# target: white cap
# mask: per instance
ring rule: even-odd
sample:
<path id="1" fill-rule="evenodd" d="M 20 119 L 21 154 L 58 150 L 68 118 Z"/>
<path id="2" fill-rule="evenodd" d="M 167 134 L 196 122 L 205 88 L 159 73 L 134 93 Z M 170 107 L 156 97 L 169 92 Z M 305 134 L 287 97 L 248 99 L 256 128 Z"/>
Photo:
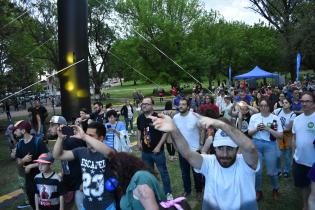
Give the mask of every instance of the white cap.
<path id="1" fill-rule="evenodd" d="M 67 122 L 63 116 L 52 116 L 52 117 L 49 122 L 52 123 L 63 125 L 67 125 Z"/>
<path id="2" fill-rule="evenodd" d="M 213 144 L 214 147 L 224 146 L 228 146 L 236 148 L 237 147 L 238 147 L 234 142 L 225 132 L 220 129 L 215 133 Z"/>

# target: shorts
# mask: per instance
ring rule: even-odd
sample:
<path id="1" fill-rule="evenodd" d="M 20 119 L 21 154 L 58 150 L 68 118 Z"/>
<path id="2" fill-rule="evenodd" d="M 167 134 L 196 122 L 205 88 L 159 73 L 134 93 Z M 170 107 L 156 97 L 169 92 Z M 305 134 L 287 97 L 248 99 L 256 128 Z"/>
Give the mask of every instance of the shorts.
<path id="1" fill-rule="evenodd" d="M 310 184 L 310 180 L 308 176 L 309 170 L 310 172 L 311 167 L 306 166 L 301 164 L 296 163 L 294 159 L 293 161 L 293 169 L 294 183 L 296 187 L 303 188 L 308 187 Z"/>

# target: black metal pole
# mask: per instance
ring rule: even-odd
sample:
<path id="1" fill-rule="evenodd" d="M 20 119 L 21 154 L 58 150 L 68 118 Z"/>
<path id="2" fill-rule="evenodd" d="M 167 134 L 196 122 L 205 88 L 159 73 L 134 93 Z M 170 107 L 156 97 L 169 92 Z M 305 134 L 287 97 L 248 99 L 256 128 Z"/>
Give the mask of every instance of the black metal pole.
<path id="1" fill-rule="evenodd" d="M 67 120 L 71 120 L 79 116 L 79 110 L 83 107 L 90 111 L 91 109 L 90 91 L 88 65 L 88 41 L 87 30 L 88 8 L 87 0 L 58 0 L 57 4 L 58 6 L 58 35 L 59 57 L 59 64 L 61 69 L 70 65 L 77 61 L 84 59 L 84 61 L 76 65 L 61 73 L 59 77 L 60 81 L 61 105 L 62 114 Z"/>

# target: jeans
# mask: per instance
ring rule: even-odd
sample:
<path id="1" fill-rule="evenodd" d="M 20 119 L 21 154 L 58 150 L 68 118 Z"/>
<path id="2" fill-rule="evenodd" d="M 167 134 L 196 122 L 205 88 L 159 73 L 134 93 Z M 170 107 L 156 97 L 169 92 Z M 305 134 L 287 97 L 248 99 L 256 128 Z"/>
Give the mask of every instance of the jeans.
<path id="1" fill-rule="evenodd" d="M 155 153 L 146 152 L 142 152 L 142 159 L 147 165 L 153 169 L 154 169 L 154 162 L 159 172 L 163 183 L 163 187 L 165 194 L 170 193 L 172 192 L 171 187 L 171 185 L 168 171 L 166 165 L 166 160 L 164 151 L 160 151 L 159 153 L 153 154 Z"/>
<path id="2" fill-rule="evenodd" d="M 203 178 L 202 174 L 198 173 L 195 172 L 186 159 L 183 158 L 179 152 L 179 157 L 180 167 L 182 175 L 182 179 L 184 187 L 185 192 L 187 193 L 191 193 L 191 187 L 190 170 L 192 169 L 193 176 L 195 185 L 195 188 L 196 192 L 202 192 L 203 186 Z"/>
<path id="3" fill-rule="evenodd" d="M 280 152 L 281 152 L 281 156 L 279 157 L 277 165 L 278 169 L 278 172 L 285 172 L 289 173 L 290 171 L 291 163 L 292 163 L 291 159 L 292 155 L 292 149 L 281 149 Z M 282 162 L 282 159 L 284 159 L 284 164 L 280 163 Z"/>
<path id="4" fill-rule="evenodd" d="M 78 210 L 83 209 L 83 203 L 84 195 L 82 191 L 80 190 L 76 190 L 75 193 L 75 203 Z"/>
<path id="5" fill-rule="evenodd" d="M 133 118 L 125 118 L 126 129 L 128 132 L 128 124 L 130 124 L 130 128 L 132 132 L 133 128 Z"/>
<path id="6" fill-rule="evenodd" d="M 258 153 L 260 164 L 260 168 L 258 172 L 256 174 L 256 181 L 255 185 L 256 191 L 262 191 L 262 177 L 263 161 L 265 162 L 267 171 L 267 175 L 270 176 L 271 182 L 273 189 L 278 189 L 279 187 L 278 175 L 276 174 L 278 173 L 277 168 L 278 151 L 278 146 L 276 141 L 268 141 L 256 139 L 253 139 L 256 148 Z"/>

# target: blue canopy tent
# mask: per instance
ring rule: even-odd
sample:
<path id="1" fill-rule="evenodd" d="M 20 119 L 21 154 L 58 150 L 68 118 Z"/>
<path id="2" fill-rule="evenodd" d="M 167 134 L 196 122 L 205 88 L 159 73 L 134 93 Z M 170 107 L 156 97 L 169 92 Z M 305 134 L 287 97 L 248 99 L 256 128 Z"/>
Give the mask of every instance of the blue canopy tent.
<path id="1" fill-rule="evenodd" d="M 250 79 L 269 78 L 278 78 L 279 76 L 278 74 L 272 73 L 266 71 L 261 69 L 261 68 L 257 66 L 249 72 L 244 74 L 240 75 L 234 77 L 235 80 Z"/>

